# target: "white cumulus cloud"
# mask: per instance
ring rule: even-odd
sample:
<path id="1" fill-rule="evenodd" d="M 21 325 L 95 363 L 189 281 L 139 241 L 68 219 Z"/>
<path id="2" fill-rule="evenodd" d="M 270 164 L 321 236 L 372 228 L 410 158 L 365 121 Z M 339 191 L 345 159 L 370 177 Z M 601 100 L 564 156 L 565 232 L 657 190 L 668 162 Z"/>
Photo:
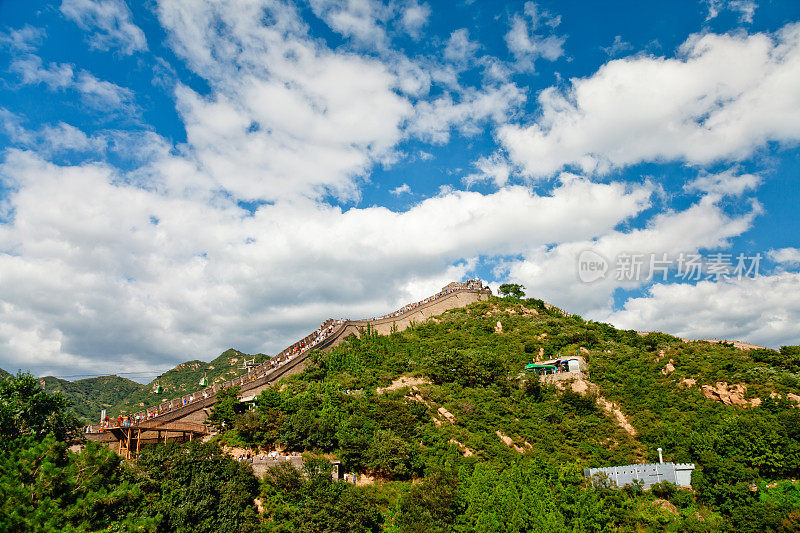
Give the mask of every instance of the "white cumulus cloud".
<path id="1" fill-rule="evenodd" d="M 147 50 L 146 38 L 142 30 L 132 22 L 132 14 L 124 0 L 62 0 L 60 9 L 64 16 L 72 20 L 81 28 L 90 33 L 89 40 L 91 46 L 101 50 L 118 49 L 121 53 L 129 55 L 135 52 Z"/>
<path id="2" fill-rule="evenodd" d="M 540 115 L 530 125 L 507 125 L 500 130 L 500 139 L 514 161 L 533 177 L 549 176 L 566 167 L 576 167 L 585 172 L 600 174 L 643 161 L 680 161 L 700 165 L 721 161 L 745 159 L 769 142 L 796 143 L 800 138 L 800 24 L 789 24 L 774 35 L 763 34 L 695 35 L 686 41 L 675 58 L 637 56 L 608 62 L 590 77 L 572 80 L 568 89 L 548 88 L 539 94 Z"/>
<path id="3" fill-rule="evenodd" d="M 526 2 L 524 5 L 523 14 L 516 14 L 512 17 L 510 28 L 505 37 L 508 48 L 515 58 L 517 68 L 521 70 L 533 70 L 535 61 L 540 58 L 553 61 L 561 57 L 564 53 L 563 47 L 566 38 L 552 34 L 544 35 L 540 32 L 543 28 L 551 30 L 560 24 L 560 17 L 554 17 L 547 12 L 542 10 L 533 2 Z"/>
<path id="4" fill-rule="evenodd" d="M 768 251 L 768 257 L 777 263 L 788 265 L 795 265 L 800 264 L 800 249 L 791 247 L 787 247 L 785 248 L 775 249 Z"/>
<path id="5" fill-rule="evenodd" d="M 415 39 L 419 39 L 423 27 L 427 25 L 431 10 L 429 6 L 425 3 L 420 4 L 415 0 L 411 0 L 405 5 L 402 11 L 401 23 L 403 27 L 410 36 Z"/>
<path id="6" fill-rule="evenodd" d="M 721 282 L 702 281 L 696 284 L 657 284 L 650 288 L 646 296 L 628 300 L 620 311 L 610 314 L 604 318 L 623 328 L 652 331 L 665 331 L 690 339 L 717 338 L 744 341 L 776 348 L 782 345 L 795 345 L 800 343 L 797 326 L 800 321 L 800 301 L 796 296 L 800 290 L 800 274 L 785 272 L 779 274 Z"/>
<path id="7" fill-rule="evenodd" d="M 392 194 L 398 196 L 402 194 L 407 194 L 411 192 L 411 188 L 410 187 L 407 183 L 403 183 L 402 185 L 396 187 L 389 192 Z"/>
<path id="8" fill-rule="evenodd" d="M 19 76 L 22 85 L 34 85 L 43 84 L 53 91 L 71 89 L 80 93 L 84 103 L 94 108 L 106 111 L 132 110 L 134 94 L 131 90 L 101 79 L 84 70 L 76 70 L 74 65 L 53 63 L 45 65 L 40 57 L 29 53 L 15 59 L 11 62 L 10 70 Z"/>
<path id="9" fill-rule="evenodd" d="M 119 371 L 119 367 L 169 366 L 187 359 L 209 357 L 231 345 L 249 351 L 275 352 L 329 316 L 370 317 L 427 294 L 433 286 L 453 276 L 465 276 L 478 257 L 536 248 L 554 240 L 581 241 L 601 235 L 646 207 L 650 193 L 647 188 L 595 183 L 580 179 L 567 180 L 548 195 L 539 195 L 524 187 L 508 187 L 491 194 L 450 190 L 397 213 L 382 207 L 342 209 L 301 199 L 264 204 L 250 214 L 230 199 L 203 196 L 159 186 L 158 182 L 203 178 L 179 156 L 169 152 L 157 153 L 147 167 L 149 188 L 138 188 L 136 176 L 124 174 L 102 163 L 60 167 L 29 151 L 12 150 L 6 154 L 0 173 L 10 192 L 8 199 L 12 219 L 0 227 L 0 296 L 0 342 L 5 366 L 73 374 L 77 370 Z"/>
<path id="10" fill-rule="evenodd" d="M 739 15 L 739 21 L 743 23 L 752 23 L 755 11 L 758 6 L 754 0 L 704 0 L 708 7 L 707 21 L 717 17 L 723 11 L 730 11 Z"/>

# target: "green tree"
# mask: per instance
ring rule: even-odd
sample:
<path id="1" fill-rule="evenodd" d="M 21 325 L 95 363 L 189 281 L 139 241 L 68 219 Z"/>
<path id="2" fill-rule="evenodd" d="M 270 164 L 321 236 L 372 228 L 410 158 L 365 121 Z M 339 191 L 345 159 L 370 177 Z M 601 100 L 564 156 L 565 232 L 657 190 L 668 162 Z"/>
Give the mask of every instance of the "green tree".
<path id="1" fill-rule="evenodd" d="M 75 417 L 67 411 L 69 403 L 63 396 L 43 391 L 37 379 L 24 372 L 0 382 L 0 531 L 61 531 L 68 530 L 91 531 L 105 529 L 120 531 L 155 531 L 155 521 L 139 513 L 144 495 L 133 473 L 121 466 L 121 458 L 107 448 L 89 441 L 81 453 L 69 453 L 67 441 L 77 438 Z"/>
<path id="2" fill-rule="evenodd" d="M 521 299 L 525 296 L 524 286 L 514 283 L 506 283 L 500 285 L 499 290 L 500 294 L 506 297 Z"/>
<path id="3" fill-rule="evenodd" d="M 48 393 L 43 390 L 37 378 L 28 373 L 19 372 L 15 377 L 0 380 L 0 446 L 14 439 L 25 436 L 43 437 L 52 432 L 57 440 L 66 441 L 75 439 L 79 433 L 75 430 L 80 423 L 75 416 L 68 411 L 69 401 L 59 393 Z"/>
<path id="4" fill-rule="evenodd" d="M 394 514 L 394 524 L 398 533 L 444 533 L 453 531 L 453 526 L 458 516 L 463 512 L 464 503 L 459 496 L 459 480 L 457 472 L 451 467 L 432 467 L 426 474 L 423 483 L 413 485 L 409 492 L 405 494 L 398 500 Z"/>
<path id="5" fill-rule="evenodd" d="M 138 466 L 150 481 L 155 497 L 143 511 L 158 521 L 158 531 L 181 533 L 198 532 L 256 532 L 259 526 L 258 516 L 254 501 L 260 491 L 258 481 L 253 474 L 249 464 L 238 462 L 224 453 L 216 444 L 193 441 L 183 445 L 172 443 L 144 448 L 138 460 Z"/>
<path id="6" fill-rule="evenodd" d="M 49 531 L 58 532 L 67 530 L 88 531 L 104 530 L 123 531 L 158 531 L 156 519 L 141 511 L 147 507 L 146 495 L 134 474 L 120 464 L 122 459 L 106 447 L 90 442 L 81 453 L 69 453 L 65 443 L 57 441 L 51 433 L 43 438 L 24 437 L 7 444 L 0 456 L 0 530 L 20 532 L 35 531 Z"/>
<path id="7" fill-rule="evenodd" d="M 385 478 L 409 478 L 415 471 L 415 447 L 392 432 L 387 430 L 382 430 L 375 433 L 366 454 L 365 461 L 366 468 Z"/>
<path id="8" fill-rule="evenodd" d="M 239 398 L 240 390 L 239 386 L 232 386 L 217 393 L 217 399 L 208 418 L 208 420 L 218 428 L 233 428 L 236 420 L 237 408 L 240 403 Z"/>
<path id="9" fill-rule="evenodd" d="M 477 465 L 474 471 L 464 482 L 462 492 L 466 506 L 463 517 L 468 523 L 466 530 L 480 532 L 509 532 L 524 531 L 557 532 L 566 530 L 563 518 L 559 512 L 557 506 L 552 504 L 557 498 L 551 482 L 541 471 L 542 466 L 533 464 L 529 461 L 522 461 L 509 465 Z"/>
<path id="10" fill-rule="evenodd" d="M 283 463 L 267 470 L 262 486 L 266 522 L 265 530 L 270 532 L 291 533 L 348 533 L 377 532 L 381 530 L 382 517 L 374 502 L 368 497 L 363 489 L 344 482 L 333 481 L 331 474 L 332 468 L 330 462 L 324 458 L 306 457 L 302 472 L 288 463 Z"/>

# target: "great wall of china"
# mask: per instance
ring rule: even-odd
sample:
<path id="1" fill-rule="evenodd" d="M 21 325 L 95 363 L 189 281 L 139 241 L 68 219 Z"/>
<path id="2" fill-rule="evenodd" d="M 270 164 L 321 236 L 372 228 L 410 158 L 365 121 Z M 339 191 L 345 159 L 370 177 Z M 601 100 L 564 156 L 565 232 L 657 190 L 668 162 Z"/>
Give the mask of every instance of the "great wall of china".
<path id="1" fill-rule="evenodd" d="M 191 438 L 205 431 L 205 422 L 220 391 L 238 385 L 241 399 L 253 398 L 281 378 L 300 371 L 305 367 L 308 355 L 314 350 L 327 351 L 342 342 L 351 335 L 359 336 L 368 326 L 378 334 L 388 334 L 394 331 L 402 331 L 414 323 L 420 323 L 451 309 L 463 307 L 475 302 L 488 299 L 492 291 L 479 280 L 471 280 L 463 283 L 454 282 L 447 285 L 439 293 L 415 303 L 409 304 L 392 313 L 376 318 L 357 320 L 340 320 L 328 319 L 314 332 L 291 345 L 264 363 L 251 369 L 245 374 L 234 379 L 202 389 L 139 411 L 131 417 L 140 421 L 124 428 L 112 428 L 86 434 L 87 439 L 99 442 L 117 442 L 121 453 L 129 457 L 137 451 L 140 445 L 159 441 L 164 434 L 164 440 L 181 436 Z"/>

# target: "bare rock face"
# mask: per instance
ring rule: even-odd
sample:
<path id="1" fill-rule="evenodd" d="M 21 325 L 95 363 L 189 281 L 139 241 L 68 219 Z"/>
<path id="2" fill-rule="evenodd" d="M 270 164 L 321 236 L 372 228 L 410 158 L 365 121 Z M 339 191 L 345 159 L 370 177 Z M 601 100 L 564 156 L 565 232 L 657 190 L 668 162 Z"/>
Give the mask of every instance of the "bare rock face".
<path id="1" fill-rule="evenodd" d="M 420 389 L 415 385 L 411 385 L 409 392 L 405 397 L 410 400 L 416 401 L 423 404 L 430 409 L 430 404 L 426 401 L 422 395 Z"/>
<path id="2" fill-rule="evenodd" d="M 760 399 L 749 400 L 745 399 L 747 389 L 745 384 L 734 384 L 730 385 L 725 382 L 718 382 L 714 385 L 702 385 L 701 389 L 705 397 L 715 401 L 719 401 L 727 405 L 748 406 L 756 406 L 760 404 Z"/>
<path id="3" fill-rule="evenodd" d="M 524 453 L 525 451 L 523 448 L 515 444 L 512 438 L 508 436 L 503 434 L 503 433 L 497 429 L 496 434 L 503 442 L 507 447 L 512 448 L 519 453 Z"/>
<path id="4" fill-rule="evenodd" d="M 637 435 L 637 431 L 630 423 L 626 416 L 617 405 L 600 396 L 598 396 L 596 400 L 598 405 L 609 415 L 615 420 L 618 425 L 630 435 L 634 437 Z"/>
<path id="5" fill-rule="evenodd" d="M 501 432 L 498 429 L 496 432 L 497 436 L 501 439 L 506 446 L 511 447 L 513 444 L 513 439 L 505 435 Z"/>
<path id="6" fill-rule="evenodd" d="M 596 396 L 595 400 L 598 406 L 602 409 L 624 430 L 630 435 L 635 437 L 637 433 L 636 429 L 632 426 L 622 410 L 617 405 L 601 396 Z M 590 394 L 597 395 L 599 391 L 597 385 L 583 378 L 579 378 L 570 381 L 569 386 L 572 391 L 585 396 Z M 565 389 L 565 382 L 557 382 L 556 387 L 561 390 Z"/>
<path id="7" fill-rule="evenodd" d="M 654 506 L 656 506 L 669 513 L 675 516 L 679 516 L 679 511 L 675 505 L 670 502 L 666 500 L 661 499 L 657 499 L 652 502 Z"/>
<path id="8" fill-rule="evenodd" d="M 787 393 L 785 398 L 800 405 L 800 395 L 792 393 Z M 779 399 L 783 397 L 782 395 L 774 391 L 770 393 L 770 397 Z M 795 405 L 794 407 L 800 407 L 799 405 Z"/>
<path id="9" fill-rule="evenodd" d="M 502 333 L 503 331 L 503 329 L 501 321 L 498 320 L 496 325 L 495 328 L 495 333 Z"/>
<path id="10" fill-rule="evenodd" d="M 673 360 L 670 360 L 665 366 L 665 368 L 660 372 L 664 375 L 667 375 L 676 370 L 673 364 Z"/>
<path id="11" fill-rule="evenodd" d="M 589 354 L 589 350 L 588 349 L 584 347 L 580 347 L 580 352 L 585 354 Z"/>
<path id="12" fill-rule="evenodd" d="M 438 413 L 443 416 L 446 420 L 452 424 L 456 424 L 456 417 L 444 407 L 440 407 L 439 409 L 438 407 Z"/>
<path id="13" fill-rule="evenodd" d="M 583 395 L 590 393 L 596 393 L 598 389 L 595 384 L 583 379 L 576 379 L 570 383 L 570 387 L 573 392 Z"/>
<path id="14" fill-rule="evenodd" d="M 416 392 L 416 386 L 425 385 L 432 383 L 427 379 L 422 377 L 415 377 L 401 376 L 386 387 L 381 387 L 376 389 L 377 394 L 394 391 L 404 387 L 411 387 L 412 392 Z"/>
<path id="15" fill-rule="evenodd" d="M 729 405 L 748 407 L 758 407 L 763 401 L 759 398 L 746 399 L 747 387 L 744 383 L 734 384 L 729 384 L 726 382 L 718 382 L 714 385 L 702 385 L 700 388 L 704 396 L 709 399 Z M 679 385 L 690 387 L 696 385 L 697 380 L 693 378 L 684 378 L 679 381 Z M 789 392 L 785 397 L 800 404 L 800 396 Z M 769 396 L 773 398 L 780 398 L 781 395 L 773 391 Z"/>
<path id="16" fill-rule="evenodd" d="M 447 442 L 452 443 L 457 445 L 463 457 L 469 457 L 474 456 L 474 451 L 462 443 L 455 439 L 452 438 Z"/>

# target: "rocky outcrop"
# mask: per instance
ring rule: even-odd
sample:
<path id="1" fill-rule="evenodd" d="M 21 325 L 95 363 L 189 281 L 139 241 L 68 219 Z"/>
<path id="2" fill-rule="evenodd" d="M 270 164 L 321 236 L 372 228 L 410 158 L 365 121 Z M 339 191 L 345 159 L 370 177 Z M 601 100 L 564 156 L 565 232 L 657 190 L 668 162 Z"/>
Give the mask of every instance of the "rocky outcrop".
<path id="1" fill-rule="evenodd" d="M 598 387 L 593 383 L 585 379 L 579 379 L 576 379 L 570 383 L 570 387 L 573 392 L 583 395 L 590 394 L 588 393 L 595 394 L 598 392 Z"/>
<path id="2" fill-rule="evenodd" d="M 470 457 L 474 456 L 474 451 L 456 439 L 452 438 L 447 441 L 458 446 L 459 450 L 464 457 Z"/>
<path id="3" fill-rule="evenodd" d="M 497 429 L 496 434 L 506 446 L 513 449 L 519 453 L 524 453 L 525 451 L 523 448 L 515 444 L 512 438 L 502 433 L 502 432 Z"/>
<path id="4" fill-rule="evenodd" d="M 756 407 L 762 404 L 761 398 L 746 398 L 747 390 L 747 385 L 743 383 L 733 384 L 729 384 L 726 382 L 718 382 L 713 385 L 703 385 L 699 387 L 705 397 L 711 400 L 720 402 L 724 404 L 743 407 Z M 692 378 L 683 378 L 677 383 L 681 386 L 692 387 L 696 385 L 698 379 Z M 789 393 L 785 397 L 795 402 L 800 408 L 800 395 Z M 772 392 L 769 397 L 776 398 L 781 398 L 782 396 L 776 392 Z"/>
<path id="5" fill-rule="evenodd" d="M 786 393 L 785 398 L 795 403 L 796 404 L 800 404 L 800 395 L 795 394 L 791 393 Z M 783 396 L 782 395 L 775 392 L 770 393 L 770 398 L 783 398 Z M 795 405 L 796 408 L 799 405 Z"/>
<path id="6" fill-rule="evenodd" d="M 627 432 L 630 436 L 635 437 L 637 433 L 636 429 L 632 426 L 625 415 L 617 405 L 598 395 L 597 400 L 597 404 L 608 414 L 614 419 L 621 428 Z"/>
<path id="7" fill-rule="evenodd" d="M 747 390 L 746 385 L 741 383 L 737 384 L 729 384 L 726 382 L 718 382 L 714 385 L 702 385 L 700 388 L 704 396 L 709 399 L 720 402 L 727 405 L 746 406 L 758 406 L 762 402 L 758 397 L 750 400 L 745 398 Z"/>
<path id="8" fill-rule="evenodd" d="M 613 419 L 625 431 L 630 435 L 634 437 L 637 435 L 637 431 L 630 423 L 620 407 L 601 396 L 596 396 L 596 404 Z M 596 394 L 600 391 L 597 385 L 583 378 L 579 378 L 569 382 L 570 389 L 574 392 L 583 395 Z M 559 389 L 563 390 L 564 386 L 563 381 L 555 384 Z"/>
<path id="9" fill-rule="evenodd" d="M 437 411 L 445 420 L 447 420 L 450 424 L 455 425 L 456 421 L 456 417 L 444 407 L 439 407 Z"/>
<path id="10" fill-rule="evenodd" d="M 413 377 L 401 376 L 395 380 L 389 385 L 385 387 L 376 388 L 376 393 L 381 394 L 407 387 L 411 387 L 412 393 L 418 386 L 423 385 L 430 384 L 431 382 L 425 378 L 421 377 Z"/>
<path id="11" fill-rule="evenodd" d="M 763 346 L 745 342 L 736 340 L 732 341 L 723 340 L 717 339 L 701 339 L 701 341 L 712 343 L 728 343 L 732 344 L 734 348 L 742 350 L 761 349 L 769 349 Z M 692 341 L 685 339 L 681 339 L 685 341 L 691 342 Z"/>
<path id="12" fill-rule="evenodd" d="M 674 516 L 678 516 L 679 512 L 678 508 L 673 504 L 667 500 L 661 499 L 656 499 L 651 503 L 655 506 L 661 509 Z"/>
<path id="13" fill-rule="evenodd" d="M 719 339 L 690 339 L 679 337 L 675 337 L 686 343 L 695 342 L 724 343 L 729 343 L 733 345 L 733 347 L 741 350 L 762 349 L 767 349 L 766 347 L 746 342 L 735 340 L 732 341 Z M 658 333 L 660 332 L 644 331 L 637 331 L 637 334 L 641 336 L 646 336 L 651 333 Z"/>
<path id="14" fill-rule="evenodd" d="M 409 399 L 423 404 L 430 409 L 431 405 L 424 399 L 420 391 L 417 386 L 411 386 L 409 392 L 405 397 Z"/>

